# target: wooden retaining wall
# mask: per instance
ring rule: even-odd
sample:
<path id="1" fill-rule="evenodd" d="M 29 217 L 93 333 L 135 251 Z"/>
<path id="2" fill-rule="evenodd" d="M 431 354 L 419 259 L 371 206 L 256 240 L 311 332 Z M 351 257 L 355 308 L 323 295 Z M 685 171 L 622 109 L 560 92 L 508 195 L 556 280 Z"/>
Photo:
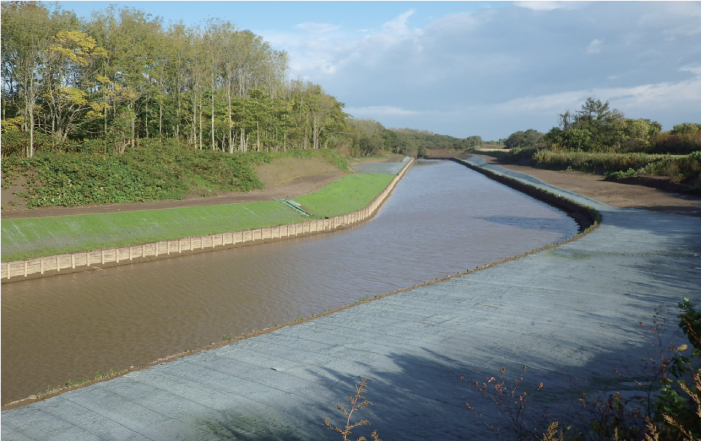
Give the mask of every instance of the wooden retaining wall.
<path id="1" fill-rule="evenodd" d="M 50 256 L 26 260 L 3 263 L 0 269 L 0 279 L 3 283 L 69 272 L 84 271 L 102 267 L 133 263 L 178 256 L 179 254 L 201 252 L 290 238 L 332 231 L 349 227 L 368 220 L 374 216 L 414 161 L 408 162 L 383 191 L 364 208 L 354 212 L 325 219 L 313 220 L 299 223 L 241 231 L 237 231 L 208 235 L 161 241 L 153 243 Z"/>

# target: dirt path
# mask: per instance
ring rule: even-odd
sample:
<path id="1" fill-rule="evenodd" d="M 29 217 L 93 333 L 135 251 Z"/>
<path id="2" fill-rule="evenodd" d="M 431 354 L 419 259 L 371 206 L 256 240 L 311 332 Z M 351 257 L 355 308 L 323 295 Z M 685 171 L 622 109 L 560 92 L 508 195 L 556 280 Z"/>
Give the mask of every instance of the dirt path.
<path id="1" fill-rule="evenodd" d="M 530 175 L 549 184 L 572 191 L 616 207 L 635 208 L 642 208 L 655 211 L 690 215 L 701 217 L 701 197 L 677 193 L 672 193 L 644 186 L 607 181 L 601 176 L 591 175 L 576 171 L 556 171 L 540 169 L 528 166 L 499 163 L 496 158 L 485 155 L 474 155 L 482 158 L 490 164 L 494 164 L 510 170 L 516 171 Z"/>

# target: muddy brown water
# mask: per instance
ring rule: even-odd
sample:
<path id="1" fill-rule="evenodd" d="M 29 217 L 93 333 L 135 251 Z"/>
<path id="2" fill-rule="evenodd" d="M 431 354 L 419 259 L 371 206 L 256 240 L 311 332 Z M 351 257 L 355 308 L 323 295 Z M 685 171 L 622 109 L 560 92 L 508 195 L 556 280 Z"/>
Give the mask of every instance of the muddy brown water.
<path id="1" fill-rule="evenodd" d="M 377 216 L 365 225 L 329 234 L 187 256 L 84 273 L 71 274 L 2 285 L 2 404 L 96 373 L 146 364 L 159 358 L 247 332 L 318 313 L 382 293 L 389 292 L 476 267 L 569 238 L 577 233 L 577 223 L 561 211 L 499 184 L 460 165 L 443 161 L 419 161 L 405 176 Z"/>

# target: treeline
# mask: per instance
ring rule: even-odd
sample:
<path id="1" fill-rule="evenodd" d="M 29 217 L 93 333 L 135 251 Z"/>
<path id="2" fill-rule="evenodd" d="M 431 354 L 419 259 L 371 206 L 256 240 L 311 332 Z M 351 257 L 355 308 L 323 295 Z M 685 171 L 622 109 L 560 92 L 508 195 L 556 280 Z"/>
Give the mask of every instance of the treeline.
<path id="1" fill-rule="evenodd" d="M 35 137 L 57 149 L 64 145 L 78 150 L 85 140 L 101 139 L 117 154 L 145 138 L 175 138 L 199 149 L 213 149 L 231 152 L 298 149 L 349 146 L 351 139 L 342 104 L 316 84 L 287 80 L 287 53 L 271 48 L 261 37 L 221 20 L 213 19 L 200 26 L 189 27 L 179 23 L 166 25 L 159 19 L 136 9 L 108 7 L 84 21 L 55 5 L 51 10 L 41 2 L 2 2 L 2 132 L 25 144 L 24 156 L 31 157 L 35 152 Z"/>
<path id="2" fill-rule="evenodd" d="M 701 149 L 701 124 L 685 123 L 676 125 L 669 131 L 663 133 L 661 123 L 647 119 L 629 119 L 616 109 L 611 109 L 608 102 L 602 103 L 599 99 L 588 98 L 579 110 L 573 113 L 567 111 L 559 115 L 560 124 L 545 134 L 532 129 L 512 133 L 505 142 L 505 148 L 515 148 L 538 147 L 584 152 L 619 153 L 633 153 L 688 154 Z"/>
<path id="3" fill-rule="evenodd" d="M 701 193 L 701 123 L 684 123 L 673 126 L 672 130 L 664 132 L 658 122 L 647 119 L 629 119 L 616 109 L 611 109 L 608 103 L 589 97 L 579 110 L 573 113 L 567 111 L 560 115 L 560 124 L 544 134 L 532 129 L 512 133 L 505 142 L 505 147 L 513 150 L 499 156 L 502 162 L 529 164 L 536 167 L 559 170 L 571 169 L 604 175 L 609 179 L 621 179 L 634 178 L 643 185 L 663 186 L 674 191 L 684 191 L 697 194 Z M 648 177 L 667 177 L 669 182 L 652 178 Z"/>
<path id="4" fill-rule="evenodd" d="M 446 135 L 440 135 L 426 130 L 386 128 L 379 122 L 372 120 L 356 120 L 352 119 L 348 121 L 352 129 L 353 151 L 354 156 L 369 156 L 384 151 L 411 156 L 424 156 L 430 150 L 470 151 L 482 145 L 482 139 L 478 136 L 473 136 L 466 138 L 457 138 Z"/>

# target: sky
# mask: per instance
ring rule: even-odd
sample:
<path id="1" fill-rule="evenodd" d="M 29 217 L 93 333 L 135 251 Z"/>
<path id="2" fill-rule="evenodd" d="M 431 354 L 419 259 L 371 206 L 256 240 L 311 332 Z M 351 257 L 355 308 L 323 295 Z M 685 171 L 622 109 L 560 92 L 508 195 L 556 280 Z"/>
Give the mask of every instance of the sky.
<path id="1" fill-rule="evenodd" d="M 661 122 L 664 131 L 681 122 L 701 122 L 701 2 L 324 2 L 190 2 L 186 1 L 78 2 L 59 2 L 60 6 L 85 18 L 111 4 L 136 8 L 162 18 L 165 23 L 182 21 L 187 25 L 197 25 L 210 18 L 220 18 L 262 36 L 273 48 L 289 53 L 290 79 L 304 79 L 321 85 L 325 91 L 346 104 L 345 111 L 358 119 L 372 118 L 389 128 L 414 128 L 462 138 L 479 134 L 485 141 L 506 138 L 513 132 L 530 128 L 545 132 L 558 125 L 558 113 L 578 110 L 588 96 L 605 101 L 629 118 L 645 118 Z"/>

